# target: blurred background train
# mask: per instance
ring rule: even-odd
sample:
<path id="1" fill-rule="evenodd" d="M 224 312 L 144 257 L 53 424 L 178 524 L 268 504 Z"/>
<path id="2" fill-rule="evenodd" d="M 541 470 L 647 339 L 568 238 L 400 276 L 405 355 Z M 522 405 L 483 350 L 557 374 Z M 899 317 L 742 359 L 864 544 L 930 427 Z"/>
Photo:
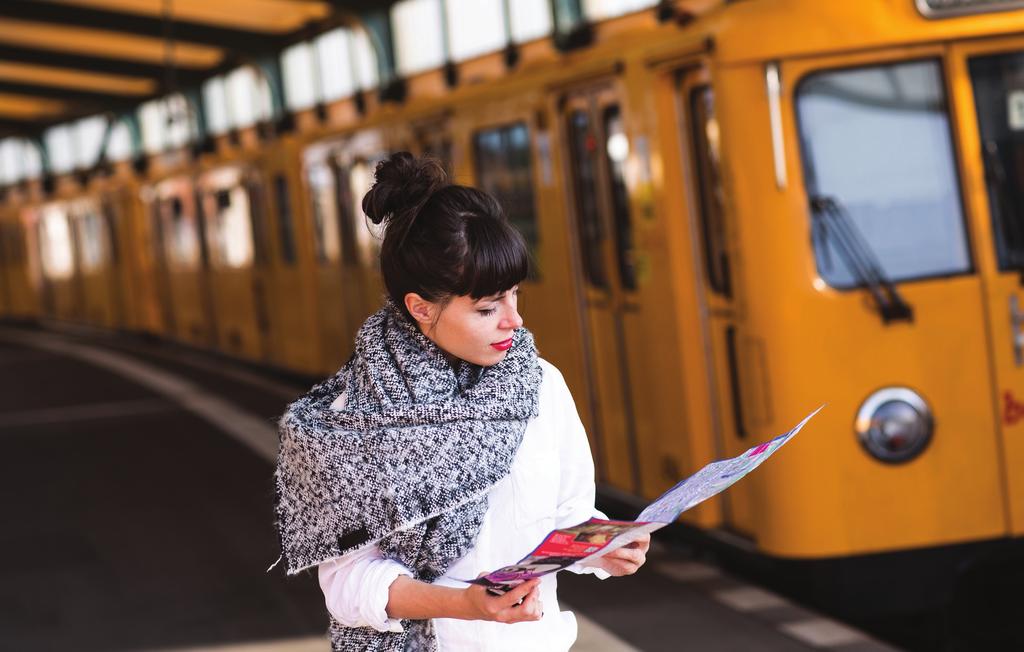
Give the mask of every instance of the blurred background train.
<path id="1" fill-rule="evenodd" d="M 397 59 L 392 79 L 382 77 L 375 31 L 355 22 L 290 45 L 271 66 L 258 60 L 122 114 L 91 117 L 48 129 L 39 144 L 15 135 L 0 143 L 5 179 L 0 221 L 0 311 L 9 320 L 83 324 L 110 331 L 145 333 L 310 377 L 331 374 L 349 355 L 355 330 L 380 303 L 379 237 L 359 209 L 377 161 L 400 149 L 439 157 L 455 180 L 494 192 L 531 247 L 536 264 L 522 288 L 521 310 L 542 351 L 565 375 L 591 439 L 604 497 L 636 507 L 698 468 L 778 434 L 823 402 L 828 406 L 784 452 L 729 492 L 683 515 L 687 529 L 797 577 L 835 607 L 896 610 L 948 602 L 972 571 L 995 563 L 1019 573 L 1024 504 L 1024 2 L 993 0 L 710 0 L 589 2 L 406 0 L 387 9 Z M 62 150 L 83 153 L 61 162 Z"/>

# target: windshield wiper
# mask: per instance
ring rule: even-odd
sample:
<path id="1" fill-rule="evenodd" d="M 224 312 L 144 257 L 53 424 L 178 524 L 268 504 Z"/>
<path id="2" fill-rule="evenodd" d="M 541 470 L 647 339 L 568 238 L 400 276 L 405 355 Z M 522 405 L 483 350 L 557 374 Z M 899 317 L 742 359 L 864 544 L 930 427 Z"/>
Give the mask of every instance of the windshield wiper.
<path id="1" fill-rule="evenodd" d="M 827 196 L 811 196 L 810 203 L 815 229 L 826 242 L 830 239 L 841 257 L 860 285 L 865 286 L 875 301 L 884 323 L 895 321 L 913 321 L 913 309 L 901 296 L 894 285 L 886 276 L 876 256 L 848 214 L 835 198 Z"/>

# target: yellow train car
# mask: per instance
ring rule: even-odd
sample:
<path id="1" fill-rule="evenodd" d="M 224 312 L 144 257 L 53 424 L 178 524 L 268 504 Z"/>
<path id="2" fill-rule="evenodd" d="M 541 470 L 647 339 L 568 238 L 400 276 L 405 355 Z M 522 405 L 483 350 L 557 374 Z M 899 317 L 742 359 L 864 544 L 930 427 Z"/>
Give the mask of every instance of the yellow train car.
<path id="1" fill-rule="evenodd" d="M 820 3 L 781 0 L 726 4 L 690 26 L 676 42 L 647 48 L 641 58 L 657 121 L 652 138 L 660 144 L 654 192 L 670 223 L 667 242 L 693 250 L 671 256 L 690 267 L 677 278 L 690 277 L 691 337 L 681 340 L 682 360 L 706 359 L 709 403 L 699 414 L 717 435 L 718 450 L 729 456 L 780 430 L 819 402 L 829 404 L 794 448 L 722 497 L 713 526 L 740 535 L 763 555 L 804 562 L 843 589 L 878 574 L 850 572 L 855 567 L 883 569 L 893 580 L 890 598 L 912 591 L 905 604 L 949 599 L 950 577 L 993 552 L 1020 548 L 1024 492 L 1018 472 L 1022 465 L 1020 295 L 1017 157 L 1021 92 L 1017 74 L 1024 62 L 1024 14 L 1011 3 L 900 1 Z M 820 573 L 827 561 L 842 572 Z"/>
<path id="2" fill-rule="evenodd" d="M 380 242 L 359 208 L 376 162 L 398 149 L 439 156 L 455 180 L 494 192 L 529 244 L 536 265 L 522 288 L 521 308 L 543 354 L 563 371 L 592 440 L 602 493 L 624 504 L 640 505 L 699 467 L 780 433 L 822 402 L 828 405 L 783 453 L 727 493 L 684 514 L 688 528 L 793 576 L 805 570 L 834 601 L 879 593 L 860 569 L 882 569 L 893 580 L 879 606 L 948 601 L 958 571 L 1021 543 L 1024 516 L 1024 320 L 1020 286 L 1024 257 L 1024 157 L 1024 12 L 1016 2 L 957 0 L 868 0 L 852 3 L 806 0 L 683 0 L 590 25 L 588 45 L 562 51 L 547 37 L 519 44 L 513 66 L 501 51 L 408 76 L 402 102 L 382 102 L 364 93 L 297 116 L 295 132 L 262 140 L 250 129 L 236 146 L 219 141 L 217 153 L 155 171 L 139 182 L 147 212 L 134 211 L 146 274 L 141 325 L 188 343 L 310 374 L 329 374 L 348 357 L 356 329 L 379 304 L 382 288 L 376 262 Z M 34 204 L 20 219 L 41 241 L 41 302 L 48 315 L 83 320 L 80 265 L 63 200 Z"/>
<path id="3" fill-rule="evenodd" d="M 669 41 L 679 33 L 674 25 L 660 24 L 649 11 L 599 25 L 594 44 L 585 50 L 562 55 L 545 38 L 525 44 L 518 70 L 509 73 L 500 52 L 460 64 L 457 74 L 474 82 L 449 88 L 442 71 L 432 70 L 407 79 L 409 97 L 400 108 L 381 106 L 361 117 L 348 99 L 329 109 L 329 114 L 343 116 L 334 128 L 315 128 L 299 135 L 304 142 L 303 168 L 320 269 L 317 278 L 324 355 L 332 369 L 343 360 L 355 329 L 379 303 L 380 281 L 373 264 L 375 241 L 357 204 L 369 186 L 367 173 L 384 152 L 405 149 L 442 158 L 456 181 L 478 185 L 496 194 L 529 243 L 536 263 L 533 275 L 523 285 L 522 311 L 544 354 L 562 370 L 572 388 L 592 441 L 604 490 L 624 496 L 652 497 L 715 456 L 709 428 L 688 424 L 691 409 L 699 416 L 707 410 L 685 403 L 685 369 L 679 365 L 679 325 L 688 315 L 668 294 L 673 286 L 671 261 L 664 247 L 663 226 L 654 208 L 651 137 L 630 140 L 634 121 L 643 124 L 652 120 L 638 76 L 645 68 L 623 57 L 640 57 L 642 43 Z M 692 437 L 665 437 L 666 432 L 709 433 Z M 337 301 L 347 287 L 354 294 L 352 301 Z M 705 509 L 707 524 L 716 524 L 713 513 Z"/>
<path id="4" fill-rule="evenodd" d="M 720 498 L 683 515 L 687 523 L 786 566 L 855 562 L 884 568 L 914 551 L 906 573 L 952 572 L 951 557 L 973 557 L 1020 537 L 1024 493 L 1014 471 L 1021 464 L 1021 324 L 1013 130 L 1022 123 L 1014 81 L 1022 47 L 1012 35 L 1024 26 L 1024 13 L 1009 5 L 892 0 L 858 3 L 759 0 L 733 3 L 676 3 L 663 23 L 649 11 L 595 25 L 592 45 L 563 55 L 542 41 L 524 46 L 517 70 L 506 71 L 499 52 L 457 65 L 455 77 L 474 81 L 449 88 L 440 69 L 407 78 L 408 96 L 401 108 L 354 117 L 309 145 L 305 170 L 316 221 L 344 213 L 322 198 L 338 194 L 338 166 L 325 151 L 343 152 L 343 141 L 384 130 L 393 149 L 446 153 L 455 179 L 493 190 L 534 243 L 539 277 L 524 284 L 523 311 L 545 354 L 564 370 L 592 438 L 605 493 L 639 504 L 712 459 L 733 455 L 780 432 L 821 402 L 829 405 L 785 455 Z M 856 584 L 856 574 L 829 573 L 839 589 Z M 915 587 L 930 599 L 948 598 L 934 583 Z"/>

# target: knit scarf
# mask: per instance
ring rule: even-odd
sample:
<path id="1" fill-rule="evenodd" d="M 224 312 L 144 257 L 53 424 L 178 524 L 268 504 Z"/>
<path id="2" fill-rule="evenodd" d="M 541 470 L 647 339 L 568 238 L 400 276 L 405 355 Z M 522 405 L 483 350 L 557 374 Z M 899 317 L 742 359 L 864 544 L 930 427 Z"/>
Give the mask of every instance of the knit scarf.
<path id="1" fill-rule="evenodd" d="M 410 568 L 417 579 L 432 583 L 472 547 L 486 511 L 488 491 L 508 473 L 530 418 L 538 414 L 538 396 L 542 374 L 532 334 L 524 328 L 515 330 L 512 346 L 500 362 L 486 368 L 463 361 L 455 369 L 440 349 L 388 299 L 384 307 L 367 319 L 357 335 L 353 357 L 334 375 L 291 404 L 279 421 L 280 445 L 275 475 L 277 527 L 289 576 L 324 561 L 375 543 L 384 555 Z M 402 621 L 404 632 L 380 632 L 370 627 L 346 628 L 332 618 L 330 630 L 332 650 L 393 652 L 438 649 L 431 621 Z M 343 409 L 329 407 L 342 392 L 347 396 Z"/>

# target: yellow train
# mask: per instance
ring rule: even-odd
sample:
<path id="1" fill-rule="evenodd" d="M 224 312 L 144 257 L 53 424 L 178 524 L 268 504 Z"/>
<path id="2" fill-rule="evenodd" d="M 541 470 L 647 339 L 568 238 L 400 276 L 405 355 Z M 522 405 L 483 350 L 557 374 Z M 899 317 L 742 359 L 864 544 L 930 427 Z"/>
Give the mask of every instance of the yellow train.
<path id="1" fill-rule="evenodd" d="M 975 560 L 1024 534 L 1024 184 L 1024 3 L 998 0 L 688 0 L 596 23 L 588 45 L 562 52 L 547 37 L 525 43 L 513 68 L 499 51 L 459 63 L 454 87 L 440 68 L 411 76 L 401 104 L 354 96 L 295 116 L 295 130 L 270 139 L 251 129 L 194 159 L 181 150 L 153 157 L 144 173 L 123 162 L 107 174 L 63 178 L 45 195 L 38 181 L 9 190 L 2 211 L 2 310 L 7 316 L 64 320 L 144 332 L 310 375 L 327 375 L 347 357 L 355 330 L 381 299 L 376 240 L 358 206 L 376 161 L 395 149 L 439 155 L 457 180 L 495 192 L 535 253 L 536 269 L 523 288 L 522 310 L 543 354 L 563 371 L 588 429 L 605 494 L 637 505 L 713 459 L 729 456 L 783 431 L 821 402 L 829 405 L 783 453 L 725 494 L 683 515 L 688 526 L 788 567 L 843 568 L 817 577 L 819 584 L 848 591 L 870 575 L 844 569 L 870 567 L 953 576 L 953 559 Z M 909 601 L 946 596 L 937 581 L 905 584 Z M 887 596 L 902 585 L 894 575 Z"/>

